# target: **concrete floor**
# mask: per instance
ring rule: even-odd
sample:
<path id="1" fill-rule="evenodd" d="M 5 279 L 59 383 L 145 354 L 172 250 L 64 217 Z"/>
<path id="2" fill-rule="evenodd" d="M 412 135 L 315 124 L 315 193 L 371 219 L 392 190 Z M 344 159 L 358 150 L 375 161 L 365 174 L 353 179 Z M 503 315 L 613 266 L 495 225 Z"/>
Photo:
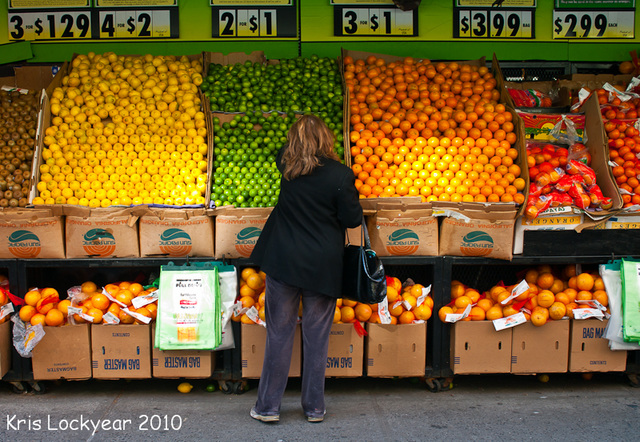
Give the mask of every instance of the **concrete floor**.
<path id="1" fill-rule="evenodd" d="M 631 388 L 622 374 L 596 374 L 589 382 L 577 374 L 550 375 L 549 382 L 543 383 L 533 376 L 492 375 L 455 377 L 453 389 L 431 394 L 420 381 L 364 378 L 328 380 L 326 390 L 327 416 L 322 424 L 309 424 L 303 417 L 299 403 L 299 380 L 291 379 L 283 401 L 280 424 L 264 424 L 249 418 L 249 411 L 256 398 L 255 383 L 243 395 L 227 395 L 218 390 L 212 393 L 205 391 L 209 381 L 193 380 L 194 389 L 186 395 L 176 390 L 179 380 L 49 382 L 45 394 L 15 394 L 7 383 L 0 384 L 0 441 L 41 440 L 45 441 L 92 440 L 96 441 L 167 440 L 173 441 L 214 440 L 296 441 L 353 440 L 379 441 L 488 440 L 637 441 L 640 433 L 640 388 Z M 92 424 L 99 422 L 108 426 L 94 432 Z"/>

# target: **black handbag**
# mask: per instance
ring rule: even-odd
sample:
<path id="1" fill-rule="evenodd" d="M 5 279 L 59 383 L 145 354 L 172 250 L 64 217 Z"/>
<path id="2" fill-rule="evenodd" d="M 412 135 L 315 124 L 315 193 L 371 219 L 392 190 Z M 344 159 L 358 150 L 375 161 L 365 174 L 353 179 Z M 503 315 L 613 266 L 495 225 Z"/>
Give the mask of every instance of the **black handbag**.
<path id="1" fill-rule="evenodd" d="M 347 234 L 347 244 L 344 249 L 342 285 L 342 297 L 363 303 L 372 304 L 379 303 L 385 298 L 387 290 L 386 280 L 384 268 L 380 259 L 371 248 L 370 241 L 365 221 L 363 216 L 362 229 L 361 245 L 357 246 L 349 243 Z"/>

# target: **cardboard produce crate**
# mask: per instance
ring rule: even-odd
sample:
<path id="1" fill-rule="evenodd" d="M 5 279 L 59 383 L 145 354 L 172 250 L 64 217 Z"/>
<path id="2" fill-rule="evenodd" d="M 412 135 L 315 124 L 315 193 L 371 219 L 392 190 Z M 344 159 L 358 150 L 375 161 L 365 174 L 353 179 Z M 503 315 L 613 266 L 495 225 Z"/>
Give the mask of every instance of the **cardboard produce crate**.
<path id="1" fill-rule="evenodd" d="M 374 215 L 368 217 L 367 225 L 372 247 L 378 256 L 396 256 L 401 255 L 438 256 L 438 220 L 433 216 L 429 205 L 420 203 L 413 205 L 401 205 L 389 202 L 379 204 Z"/>
<path id="2" fill-rule="evenodd" d="M 459 321 L 452 325 L 451 332 L 451 365 L 454 374 L 511 373 L 512 328 L 508 328 L 500 331 L 496 331 L 492 321 Z"/>
<path id="3" fill-rule="evenodd" d="M 569 355 L 569 336 L 570 320 L 560 320 L 556 321 L 550 321 L 538 328 L 529 322 L 513 327 L 511 373 L 518 374 L 557 373 L 567 372 Z"/>
<path id="4" fill-rule="evenodd" d="M 140 257 L 138 238 L 138 217 L 144 213 L 145 207 L 92 209 L 84 207 L 66 205 L 65 209 L 66 219 L 65 229 L 66 245 L 66 258 L 77 258 L 96 257 L 100 258 L 119 257 Z"/>
<path id="5" fill-rule="evenodd" d="M 273 208 L 245 208 L 223 207 L 210 212 L 215 216 L 215 240 L 214 255 L 216 259 L 226 258 L 230 259 L 239 258 L 248 258 L 251 254 L 269 216 Z"/>
<path id="6" fill-rule="evenodd" d="M 213 351 L 183 350 L 178 350 L 162 351 L 155 347 L 155 326 L 152 325 L 152 377 L 157 378 L 177 379 L 181 378 L 190 379 L 207 378 L 211 377 L 215 364 L 215 359 Z"/>
<path id="7" fill-rule="evenodd" d="M 45 336 L 33 349 L 32 358 L 33 376 L 35 380 L 53 380 L 58 379 L 79 380 L 90 379 L 92 375 L 91 350 L 91 324 L 81 324 L 56 327 L 44 326 Z"/>
<path id="8" fill-rule="evenodd" d="M 11 323 L 8 319 L 4 323 L 0 324 L 0 379 L 10 370 L 11 366 L 12 345 L 11 332 Z"/>
<path id="9" fill-rule="evenodd" d="M 4 77 L 0 83 L 0 86 L 5 86 L 38 91 L 47 88 L 54 78 L 54 70 L 57 70 L 57 66 L 32 66 L 27 65 L 23 66 L 15 66 L 13 69 L 14 76 L 10 77 Z"/>
<path id="10" fill-rule="evenodd" d="M 571 335 L 569 361 L 569 372 L 601 372 L 626 371 L 627 351 L 610 350 L 608 345 L 609 341 L 603 337 L 604 331 L 607 325 L 608 320 L 601 321 L 597 319 L 589 319 L 585 320 L 571 320 Z"/>
<path id="11" fill-rule="evenodd" d="M 65 257 L 64 221 L 61 208 L 53 207 L 49 208 L 4 210 L 0 212 L 0 259 L 13 259 L 17 258 L 28 259 L 38 258 L 45 259 L 61 259 Z"/>
<path id="12" fill-rule="evenodd" d="M 427 330 L 426 323 L 407 324 L 397 325 L 368 323 L 366 328 L 368 333 L 365 345 L 366 375 L 370 377 L 412 377 L 425 375 L 426 361 L 426 344 Z"/>
<path id="13" fill-rule="evenodd" d="M 151 378 L 151 335 L 150 331 L 151 325 L 115 325 L 93 324 L 91 336 L 92 357 L 93 377 L 97 379 L 142 379 Z"/>
<path id="14" fill-rule="evenodd" d="M 559 207 L 555 208 L 551 208 L 533 220 L 529 220 L 522 216 L 518 217 L 515 224 L 515 229 L 513 250 L 513 254 L 522 254 L 524 247 L 524 239 L 525 235 L 532 231 L 558 231 L 573 230 L 582 224 L 584 220 L 584 214 L 577 212 L 573 207 Z"/>
<path id="15" fill-rule="evenodd" d="M 267 331 L 265 327 L 254 324 L 241 324 L 241 340 L 242 376 L 244 378 L 253 379 L 260 378 L 263 366 Z M 301 374 L 301 326 L 297 324 L 294 338 L 293 349 L 289 373 L 289 377 L 299 377 Z"/>
<path id="16" fill-rule="evenodd" d="M 359 377 L 363 375 L 364 348 L 364 337 L 359 336 L 353 324 L 333 324 L 330 332 L 326 371 L 325 377 Z"/>
<path id="17" fill-rule="evenodd" d="M 213 217 L 208 216 L 205 209 L 189 209 L 179 210 L 175 209 L 153 208 L 139 219 L 140 257 L 163 256 L 177 257 L 192 256 L 213 256 L 214 250 Z"/>

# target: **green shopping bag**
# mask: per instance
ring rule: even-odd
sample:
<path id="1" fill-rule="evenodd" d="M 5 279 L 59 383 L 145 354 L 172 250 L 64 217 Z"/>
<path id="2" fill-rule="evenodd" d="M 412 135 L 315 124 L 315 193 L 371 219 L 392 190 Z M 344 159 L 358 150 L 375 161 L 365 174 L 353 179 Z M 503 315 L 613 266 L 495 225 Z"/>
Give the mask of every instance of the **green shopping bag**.
<path id="1" fill-rule="evenodd" d="M 622 279 L 622 296 L 623 318 L 623 339 L 627 342 L 640 342 L 640 262 L 638 261 L 623 259 L 621 267 Z"/>
<path id="2" fill-rule="evenodd" d="M 176 266 L 172 265 L 162 266 L 159 283 L 158 312 L 156 322 L 156 335 L 155 346 L 161 350 L 212 350 L 220 344 L 221 338 L 221 308 L 219 292 L 218 266 L 211 263 L 207 265 L 193 266 Z"/>

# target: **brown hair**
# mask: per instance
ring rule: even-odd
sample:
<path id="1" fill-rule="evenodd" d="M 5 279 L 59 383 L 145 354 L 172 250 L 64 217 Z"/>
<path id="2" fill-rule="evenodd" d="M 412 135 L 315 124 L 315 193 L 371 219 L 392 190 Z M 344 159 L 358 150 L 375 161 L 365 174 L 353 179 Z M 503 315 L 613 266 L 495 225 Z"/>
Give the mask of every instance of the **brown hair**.
<path id="1" fill-rule="evenodd" d="M 329 158 L 340 161 L 337 155 L 333 150 L 334 140 L 334 134 L 320 118 L 314 115 L 304 115 L 292 125 L 287 135 L 288 142 L 288 146 L 283 154 L 282 161 L 284 165 L 283 177 L 289 181 L 303 175 L 307 175 L 313 172 L 320 164 L 320 158 Z"/>

